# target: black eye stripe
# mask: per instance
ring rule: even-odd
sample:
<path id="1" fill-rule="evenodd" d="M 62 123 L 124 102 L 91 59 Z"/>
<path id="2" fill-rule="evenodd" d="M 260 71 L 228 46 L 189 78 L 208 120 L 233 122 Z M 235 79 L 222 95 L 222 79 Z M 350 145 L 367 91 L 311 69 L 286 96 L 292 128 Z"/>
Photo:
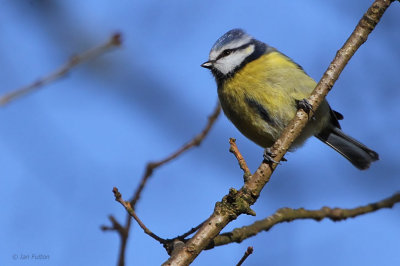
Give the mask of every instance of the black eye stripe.
<path id="1" fill-rule="evenodd" d="M 231 49 L 226 49 L 221 52 L 216 59 L 217 60 L 224 57 L 229 55 L 234 52 L 238 50 L 244 49 L 251 45 L 252 44 L 254 43 L 252 42 L 245 44 L 241 46 Z"/>

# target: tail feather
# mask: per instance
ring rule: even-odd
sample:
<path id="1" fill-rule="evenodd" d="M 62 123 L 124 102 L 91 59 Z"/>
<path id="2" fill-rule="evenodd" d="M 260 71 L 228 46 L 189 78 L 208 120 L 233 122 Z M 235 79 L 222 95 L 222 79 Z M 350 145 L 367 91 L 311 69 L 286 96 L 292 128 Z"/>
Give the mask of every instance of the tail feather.
<path id="1" fill-rule="evenodd" d="M 379 155 L 377 153 L 351 137 L 347 135 L 339 128 L 335 127 L 336 128 L 330 128 L 328 132 L 322 132 L 315 136 L 323 142 L 334 149 L 352 163 L 356 167 L 361 170 L 368 169 L 371 163 L 379 159 Z"/>

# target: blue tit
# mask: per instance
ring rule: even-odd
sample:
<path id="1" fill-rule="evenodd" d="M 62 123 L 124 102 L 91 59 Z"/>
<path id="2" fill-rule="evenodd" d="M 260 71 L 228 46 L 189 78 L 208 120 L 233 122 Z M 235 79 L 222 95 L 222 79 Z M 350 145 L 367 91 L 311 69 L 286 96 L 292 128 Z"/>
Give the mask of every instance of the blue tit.
<path id="1" fill-rule="evenodd" d="M 315 81 L 305 73 L 301 67 L 276 49 L 262 42 L 255 39 L 240 29 L 234 29 L 229 31 L 217 40 L 210 52 L 208 61 L 202 64 L 202 67 L 210 69 L 216 81 L 219 100 L 225 114 L 242 134 L 257 144 L 265 148 L 271 147 L 281 134 L 286 126 L 294 117 L 298 109 L 298 102 L 309 97 L 316 85 Z M 309 137 L 314 136 L 338 152 L 359 169 L 368 169 L 371 163 L 379 159 L 379 155 L 358 141 L 347 135 L 342 131 L 338 120 L 344 119 L 341 114 L 331 109 L 328 103 L 325 99 L 317 110 L 313 111 L 314 118 L 310 120 L 300 135 L 291 146 L 290 151 L 303 144 Z"/>

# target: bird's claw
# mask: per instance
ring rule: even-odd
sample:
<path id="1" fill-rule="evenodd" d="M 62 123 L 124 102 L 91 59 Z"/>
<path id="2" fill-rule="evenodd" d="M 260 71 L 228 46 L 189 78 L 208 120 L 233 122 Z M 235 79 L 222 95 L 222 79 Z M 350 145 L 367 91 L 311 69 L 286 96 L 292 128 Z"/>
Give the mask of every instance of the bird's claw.
<path id="1" fill-rule="evenodd" d="M 274 163 L 279 164 L 279 163 L 272 158 L 276 156 L 276 155 L 272 153 L 270 148 L 266 148 L 264 151 L 263 158 L 265 163 L 270 164 Z"/>
<path id="2" fill-rule="evenodd" d="M 314 111 L 312 106 L 306 98 L 305 98 L 301 100 L 295 100 L 296 102 L 297 108 L 300 109 L 304 110 L 305 114 L 306 112 L 309 117 L 311 112 L 313 114 L 310 119 L 315 120 Z"/>

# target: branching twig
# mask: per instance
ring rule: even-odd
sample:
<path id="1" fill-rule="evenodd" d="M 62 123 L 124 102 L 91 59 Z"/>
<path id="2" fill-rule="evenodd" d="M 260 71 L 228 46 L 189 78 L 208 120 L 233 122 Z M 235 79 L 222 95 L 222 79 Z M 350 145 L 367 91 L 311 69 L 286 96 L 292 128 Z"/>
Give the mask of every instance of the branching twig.
<path id="1" fill-rule="evenodd" d="M 28 93 L 33 91 L 54 81 L 65 75 L 75 66 L 79 64 L 94 58 L 104 53 L 114 47 L 121 45 L 121 33 L 116 33 L 111 36 L 108 41 L 102 44 L 97 47 L 90 49 L 80 54 L 72 56 L 69 61 L 64 64 L 60 68 L 44 77 L 39 79 L 31 84 L 20 88 L 14 91 L 8 93 L 1 97 L 0 98 L 0 106 L 4 105 L 21 96 Z"/>
<path id="2" fill-rule="evenodd" d="M 246 259 L 253 253 L 253 247 L 249 246 L 241 259 L 236 266 L 241 266 Z"/>
<path id="3" fill-rule="evenodd" d="M 400 193 L 397 193 L 390 197 L 377 202 L 351 209 L 324 207 L 318 210 L 306 210 L 302 208 L 298 209 L 284 208 L 278 210 L 272 215 L 262 220 L 257 221 L 250 225 L 234 229 L 233 231 L 224 233 L 217 236 L 207 248 L 208 249 L 218 246 L 225 245 L 234 242 L 239 243 L 246 239 L 255 235 L 262 231 L 267 231 L 277 224 L 302 219 L 312 219 L 316 221 L 320 221 L 324 219 L 329 219 L 336 222 L 337 221 L 345 220 L 349 218 L 353 218 L 365 214 L 370 213 L 383 208 L 392 208 L 393 205 L 400 202 Z"/>
<path id="4" fill-rule="evenodd" d="M 130 202 L 128 201 L 124 201 L 121 194 L 115 186 L 113 189 L 114 197 L 115 195 L 115 200 L 122 204 L 131 217 L 133 217 L 146 234 L 148 235 L 162 244 L 166 243 L 166 240 L 162 238 L 161 238 L 155 234 L 145 226 L 141 220 L 140 220 L 131 206 Z"/>
<path id="5" fill-rule="evenodd" d="M 209 244 L 229 222 L 237 218 L 238 214 L 249 213 L 250 207 L 257 199 L 262 189 L 269 180 L 272 173 L 277 165 L 273 164 L 262 163 L 255 173 L 249 178 L 241 189 L 233 194 L 231 189 L 229 194 L 224 197 L 222 201 L 217 203 L 213 213 L 206 222 L 179 252 L 173 252 L 173 255 L 162 265 L 189 265 Z M 330 65 L 308 100 L 316 111 L 319 105 L 332 87 L 347 63 L 354 54 L 357 49 L 365 42 L 369 34 L 374 28 L 382 16 L 393 0 L 376 0 L 368 10 L 344 45 L 338 52 L 335 58 Z M 308 120 L 308 116 L 303 110 L 299 110 L 293 120 L 286 128 L 281 136 L 275 143 L 271 151 L 275 155 L 274 159 L 278 161 L 282 158 L 294 140 L 298 137 Z"/>
<path id="6" fill-rule="evenodd" d="M 108 217 L 112 224 L 112 227 L 106 226 L 101 226 L 101 230 L 106 231 L 118 231 L 120 235 L 125 235 L 126 233 L 126 231 L 124 227 L 111 215 Z"/>
<path id="7" fill-rule="evenodd" d="M 234 154 L 238 162 L 240 167 L 244 172 L 244 180 L 246 181 L 251 175 L 251 173 L 247 165 L 236 144 L 236 140 L 233 138 L 231 138 L 229 139 L 230 147 L 229 151 Z"/>
<path id="8" fill-rule="evenodd" d="M 153 162 L 148 163 L 143 177 L 139 185 L 134 194 L 134 196 L 131 202 L 132 207 L 134 208 L 141 195 L 141 193 L 148 179 L 152 174 L 155 169 L 167 163 L 176 158 L 186 151 L 195 146 L 199 146 L 206 136 L 212 127 L 218 117 L 220 113 L 221 108 L 218 103 L 212 114 L 208 118 L 208 122 L 205 128 L 196 136 L 192 140 L 185 144 L 179 149 L 164 159 L 159 161 Z"/>
<path id="9" fill-rule="evenodd" d="M 203 225 L 205 221 L 201 223 L 197 226 L 193 228 L 187 232 L 181 235 L 176 237 L 176 239 L 184 239 L 195 232 Z"/>
<path id="10" fill-rule="evenodd" d="M 172 154 L 164 159 L 157 162 L 149 163 L 146 167 L 145 172 L 137 189 L 136 190 L 130 203 L 131 208 L 134 209 L 136 204 L 139 199 L 148 179 L 156 168 L 161 166 L 169 162 L 191 148 L 195 147 L 200 145 L 207 135 L 217 119 L 220 113 L 221 108 L 219 104 L 215 108 L 212 113 L 208 118 L 208 121 L 204 129 L 190 141 L 182 146 L 182 147 Z M 127 241 L 129 236 L 129 232 L 131 224 L 131 216 L 128 214 L 126 218 L 126 223 L 123 231 L 116 230 L 121 237 L 121 244 L 118 262 L 119 266 L 125 266 L 125 254 Z M 196 231 L 203 223 L 188 232 L 174 239 L 182 239 L 188 236 Z M 105 230 L 115 230 L 115 226 L 111 227 L 103 226 L 100 228 L 104 231 Z"/>

